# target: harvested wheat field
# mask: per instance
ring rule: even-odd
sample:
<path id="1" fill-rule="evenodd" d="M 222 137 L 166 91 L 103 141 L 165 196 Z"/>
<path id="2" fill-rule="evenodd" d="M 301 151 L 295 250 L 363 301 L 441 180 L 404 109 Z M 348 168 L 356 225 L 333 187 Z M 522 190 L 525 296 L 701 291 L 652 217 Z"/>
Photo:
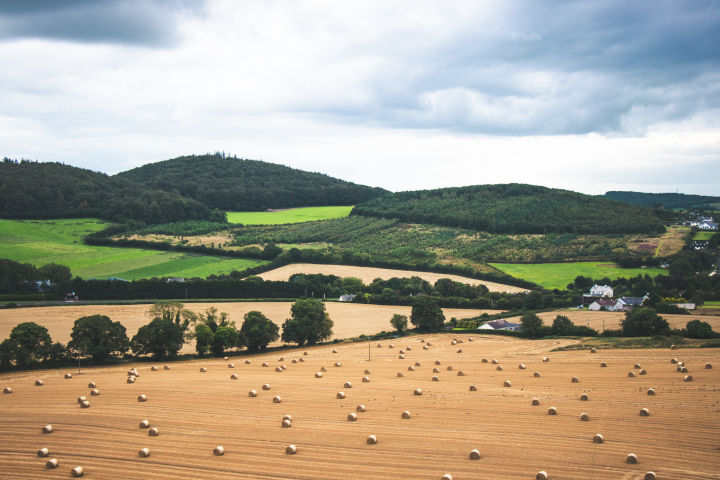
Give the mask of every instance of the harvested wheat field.
<path id="1" fill-rule="evenodd" d="M 362 267 L 342 265 L 320 264 L 291 264 L 257 275 L 265 280 L 272 281 L 287 281 L 292 275 L 300 273 L 334 275 L 341 277 L 357 277 L 367 285 L 377 278 L 387 279 L 394 278 L 406 278 L 417 276 L 433 284 L 439 279 L 448 278 L 454 281 L 472 285 L 485 285 L 492 292 L 520 293 L 528 290 L 519 287 L 454 275 L 448 274 L 369 267 Z"/>
<path id="2" fill-rule="evenodd" d="M 576 325 L 588 326 L 600 332 L 606 329 L 616 329 L 621 328 L 620 322 L 626 317 L 624 312 L 593 311 L 585 310 L 557 310 L 557 311 L 537 313 L 545 325 L 551 326 L 557 315 L 563 315 L 567 317 Z M 715 331 L 720 332 L 720 316 L 716 315 L 703 315 L 663 314 L 659 315 L 667 320 L 671 328 L 676 329 L 681 329 L 686 327 L 687 322 L 697 319 L 708 323 Z"/>
<path id="3" fill-rule="evenodd" d="M 237 379 L 232 381 L 225 361 L 214 359 L 177 362 L 153 372 L 151 363 L 88 369 L 65 380 L 63 370 L 14 373 L 1 376 L 0 387 L 12 387 L 12 393 L 0 395 L 0 467 L 5 479 L 68 479 L 74 466 L 82 466 L 88 479 L 138 478 L 149 479 L 199 478 L 300 479 L 440 479 L 447 473 L 454 479 L 532 479 L 544 471 L 549 479 L 643 479 L 651 471 L 661 480 L 720 479 L 720 370 L 718 349 L 551 351 L 574 340 L 529 341 L 506 337 L 458 337 L 462 344 L 451 345 L 451 336 L 408 337 L 371 344 L 368 362 L 368 343 L 342 344 L 286 351 L 248 357 L 249 365 L 234 359 Z M 694 379 L 686 382 L 671 358 L 683 361 Z M 647 374 L 628 377 L 637 362 Z M 131 367 L 139 374 L 133 384 L 125 383 Z M 80 407 L 78 396 L 87 396 L 89 408 Z M 99 395 L 90 395 L 89 382 L 95 382 Z M 58 468 L 46 469 L 48 459 L 56 459 Z M 35 453 L 45 447 L 49 456 L 40 458 Z M 52 433 L 41 433 L 44 425 L 52 425 Z M 43 380 L 44 386 L 33 386 L 36 379 Z"/>
<path id="4" fill-rule="evenodd" d="M 0 340 L 8 337 L 13 327 L 22 322 L 32 321 L 47 327 L 53 340 L 65 343 L 69 341 L 74 321 L 80 317 L 94 315 L 107 315 L 113 321 L 119 321 L 127 328 L 127 335 L 131 338 L 136 334 L 139 328 L 151 320 L 145 314 L 151 304 L 135 304 L 133 305 L 73 305 L 49 307 L 38 307 L 14 309 L 0 309 Z M 365 334 L 371 334 L 393 330 L 389 323 L 393 314 L 397 313 L 410 316 L 410 306 L 390 306 L 327 302 L 326 309 L 334 323 L 333 338 L 349 338 Z M 280 326 L 290 315 L 291 302 L 228 302 L 226 303 L 185 303 L 186 308 L 200 314 L 210 307 L 215 307 L 220 312 L 228 312 L 230 321 L 235 321 L 239 329 L 246 313 L 253 310 L 258 310 Z M 443 312 L 448 320 L 453 317 L 460 319 L 475 317 L 486 312 L 490 314 L 499 312 L 491 310 L 445 308 Z M 186 345 L 182 352 L 189 353 L 194 352 L 194 345 Z"/>

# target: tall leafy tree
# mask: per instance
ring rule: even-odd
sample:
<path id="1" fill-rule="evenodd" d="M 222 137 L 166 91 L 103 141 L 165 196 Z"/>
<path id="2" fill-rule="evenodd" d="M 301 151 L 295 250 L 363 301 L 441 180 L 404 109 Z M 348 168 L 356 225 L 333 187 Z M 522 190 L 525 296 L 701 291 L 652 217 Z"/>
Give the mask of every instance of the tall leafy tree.
<path id="1" fill-rule="evenodd" d="M 422 331 L 435 332 L 441 330 L 445 320 L 445 316 L 435 300 L 428 296 L 418 296 L 414 301 L 411 312 L 410 322 Z"/>
<path id="2" fill-rule="evenodd" d="M 109 317 L 102 315 L 95 315 L 78 318 L 74 323 L 68 348 L 80 354 L 91 356 L 94 362 L 99 363 L 105 361 L 111 356 L 124 354 L 130 346 L 125 327 L 119 321 L 113 322 Z"/>
<path id="3" fill-rule="evenodd" d="M 254 351 L 265 349 L 269 343 L 277 340 L 279 336 L 279 327 L 259 311 L 250 311 L 245 316 L 240 331 L 243 336 L 249 350 Z"/>
<path id="4" fill-rule="evenodd" d="M 198 315 L 191 311 L 185 308 L 183 303 L 179 302 L 169 302 L 165 301 L 153 304 L 148 310 L 147 315 L 152 319 L 159 319 L 169 321 L 175 324 L 180 330 L 183 337 L 186 342 L 193 337 L 191 328 L 194 326 L 198 319 Z"/>
<path id="5" fill-rule="evenodd" d="M 291 308 L 291 318 L 286 320 L 283 324 L 282 341 L 296 343 L 301 346 L 307 344 L 313 344 L 326 339 L 332 335 L 333 322 L 326 311 L 325 306 L 322 302 L 316 299 L 309 298 L 296 301 Z"/>
<path id="6" fill-rule="evenodd" d="M 407 330 L 408 324 L 408 316 L 399 314 L 394 314 L 390 320 L 391 326 L 401 333 Z"/>
<path id="7" fill-rule="evenodd" d="M 542 336 L 542 321 L 536 314 L 532 313 L 527 313 L 521 317 L 522 331 L 525 336 L 531 338 L 536 338 Z"/>
<path id="8" fill-rule="evenodd" d="M 183 330 L 177 324 L 170 320 L 159 318 L 155 318 L 148 324 L 140 328 L 131 341 L 131 349 L 136 355 L 149 354 L 157 358 L 170 357 L 176 356 L 184 344 Z"/>
<path id="9" fill-rule="evenodd" d="M 648 336 L 669 334 L 670 330 L 668 322 L 657 314 L 656 310 L 649 308 L 636 308 L 626 313 L 625 319 L 621 322 L 623 334 L 627 336 Z"/>

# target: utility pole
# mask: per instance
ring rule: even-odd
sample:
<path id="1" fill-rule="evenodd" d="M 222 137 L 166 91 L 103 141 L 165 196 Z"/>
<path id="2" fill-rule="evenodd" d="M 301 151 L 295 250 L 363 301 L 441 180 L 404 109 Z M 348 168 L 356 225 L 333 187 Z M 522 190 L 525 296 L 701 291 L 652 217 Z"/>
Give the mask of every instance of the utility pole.
<path id="1" fill-rule="evenodd" d="M 368 361 L 372 360 L 371 359 L 371 342 L 369 338 L 368 340 Z"/>

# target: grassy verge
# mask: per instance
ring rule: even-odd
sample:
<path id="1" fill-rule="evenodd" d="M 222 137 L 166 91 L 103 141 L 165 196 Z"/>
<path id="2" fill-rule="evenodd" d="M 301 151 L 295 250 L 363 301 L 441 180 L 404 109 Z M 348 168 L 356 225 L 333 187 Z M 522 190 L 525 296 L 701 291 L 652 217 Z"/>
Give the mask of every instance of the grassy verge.
<path id="1" fill-rule="evenodd" d="M 680 337 L 588 337 L 581 339 L 581 343 L 557 348 L 552 351 L 583 350 L 592 348 L 603 349 L 626 349 L 649 348 L 669 348 L 673 345 L 683 348 L 720 348 L 720 340 L 695 339 L 691 339 Z"/>
<path id="2" fill-rule="evenodd" d="M 272 225 L 296 223 L 337 218 L 341 218 L 349 216 L 352 206 L 326 206 L 322 207 L 312 207 L 296 208 L 284 210 L 267 212 L 227 212 L 228 223 L 238 223 L 246 225 Z"/>

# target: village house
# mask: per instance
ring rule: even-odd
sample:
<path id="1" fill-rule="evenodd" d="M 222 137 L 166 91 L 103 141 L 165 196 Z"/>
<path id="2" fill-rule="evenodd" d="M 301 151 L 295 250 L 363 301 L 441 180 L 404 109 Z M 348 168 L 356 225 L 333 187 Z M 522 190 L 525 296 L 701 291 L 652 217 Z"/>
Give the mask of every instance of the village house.
<path id="1" fill-rule="evenodd" d="M 591 303 L 588 307 L 589 310 L 594 311 L 606 310 L 607 311 L 619 311 L 623 309 L 623 306 L 619 302 L 619 301 L 608 298 L 600 298 Z"/>
<path id="2" fill-rule="evenodd" d="M 497 320 L 491 321 L 477 327 L 478 330 L 497 330 L 514 331 L 518 331 L 522 330 L 522 324 L 508 322 L 504 319 Z"/>

